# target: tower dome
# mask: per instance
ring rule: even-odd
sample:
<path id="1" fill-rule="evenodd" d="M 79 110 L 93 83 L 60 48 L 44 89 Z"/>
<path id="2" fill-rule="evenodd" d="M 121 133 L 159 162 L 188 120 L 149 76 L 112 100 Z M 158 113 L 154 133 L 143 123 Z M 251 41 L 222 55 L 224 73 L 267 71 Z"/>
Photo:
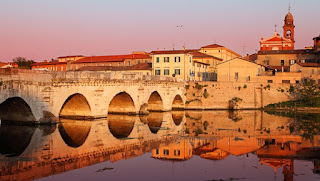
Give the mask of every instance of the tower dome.
<path id="1" fill-rule="evenodd" d="M 288 12 L 286 16 L 285 15 L 285 20 L 286 22 L 291 21 L 295 20 L 294 19 L 292 14 L 290 13 L 292 12 Z"/>

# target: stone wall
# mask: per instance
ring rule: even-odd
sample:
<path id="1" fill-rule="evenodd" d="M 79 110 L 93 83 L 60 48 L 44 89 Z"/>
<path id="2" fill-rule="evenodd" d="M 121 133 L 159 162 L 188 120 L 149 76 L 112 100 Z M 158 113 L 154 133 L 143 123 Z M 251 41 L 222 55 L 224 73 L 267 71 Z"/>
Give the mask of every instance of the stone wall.
<path id="1" fill-rule="evenodd" d="M 205 82 L 195 83 L 191 82 L 193 83 L 186 84 L 186 109 L 229 109 L 230 102 L 233 98 L 233 105 L 235 109 L 258 109 L 268 105 L 269 104 L 281 102 L 290 100 L 289 92 L 290 84 L 277 84 L 245 83 L 239 83 Z"/>

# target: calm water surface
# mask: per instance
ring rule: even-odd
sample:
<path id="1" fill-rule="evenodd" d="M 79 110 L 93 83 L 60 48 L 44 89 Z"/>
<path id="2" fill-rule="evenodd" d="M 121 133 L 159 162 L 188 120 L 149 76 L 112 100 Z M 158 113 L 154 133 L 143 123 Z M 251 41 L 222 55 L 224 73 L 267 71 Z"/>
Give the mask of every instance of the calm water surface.
<path id="1" fill-rule="evenodd" d="M 236 112 L 220 111 L 201 112 L 193 111 L 154 113 L 147 116 L 135 116 L 109 115 L 108 119 L 85 121 L 61 119 L 59 124 L 55 126 L 40 126 L 34 127 L 28 126 L 0 125 L 0 180 L 125 180 L 230 180 L 320 180 L 320 116 L 316 114 L 269 113 L 257 111 L 240 111 Z"/>

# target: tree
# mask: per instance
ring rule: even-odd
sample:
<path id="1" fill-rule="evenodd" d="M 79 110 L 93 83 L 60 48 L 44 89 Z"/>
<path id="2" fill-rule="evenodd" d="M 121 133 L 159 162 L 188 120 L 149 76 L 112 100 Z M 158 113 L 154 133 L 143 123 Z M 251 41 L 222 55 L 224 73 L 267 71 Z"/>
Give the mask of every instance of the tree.
<path id="1" fill-rule="evenodd" d="M 320 96 L 320 92 L 319 87 L 315 82 L 315 80 L 308 78 L 304 78 L 301 82 L 297 87 L 295 91 L 292 91 L 297 94 L 297 98 L 304 104 L 308 106 L 312 106 L 313 107 L 319 105 Z"/>
<path id="2" fill-rule="evenodd" d="M 31 67 L 34 62 L 33 60 L 28 60 L 24 57 L 17 57 L 12 60 L 14 61 L 12 62 L 17 63 L 18 67 L 21 68 L 27 69 L 31 69 Z"/>

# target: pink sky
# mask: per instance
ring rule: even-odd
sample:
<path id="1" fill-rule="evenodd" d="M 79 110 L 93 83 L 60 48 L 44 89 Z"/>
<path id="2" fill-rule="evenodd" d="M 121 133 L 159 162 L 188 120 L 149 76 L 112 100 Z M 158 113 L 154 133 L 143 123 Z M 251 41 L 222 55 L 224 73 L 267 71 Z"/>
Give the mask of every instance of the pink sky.
<path id="1" fill-rule="evenodd" d="M 262 34 L 266 38 L 274 34 L 274 24 L 278 25 L 277 31 L 282 35 L 283 20 L 288 10 L 289 0 L 270 0 L 266 1 L 248 0 L 201 0 L 197 1 L 185 0 L 163 0 L 159 1 L 143 0 L 124 0 L 120 1 L 112 0 L 30 0 L 26 1 L 12 0 L 0 0 L 0 7 L 1 26 L 0 33 L 0 61 L 11 61 L 14 57 L 21 56 L 38 61 L 55 59 L 59 56 L 74 55 L 78 54 L 87 56 L 94 55 L 125 54 L 134 51 L 145 51 L 149 52 L 158 49 L 172 49 L 174 44 L 176 49 L 180 49 L 184 43 L 187 48 L 199 48 L 205 45 L 217 43 L 227 47 L 241 54 L 253 53 L 259 49 L 259 41 Z M 313 45 L 312 38 L 320 34 L 320 24 L 316 18 L 320 15 L 318 8 L 320 4 L 320 0 L 311 0 L 297 1 L 291 0 L 292 11 L 296 27 L 295 32 L 296 48 L 302 48 Z M 176 27 L 181 24 L 184 27 Z"/>

